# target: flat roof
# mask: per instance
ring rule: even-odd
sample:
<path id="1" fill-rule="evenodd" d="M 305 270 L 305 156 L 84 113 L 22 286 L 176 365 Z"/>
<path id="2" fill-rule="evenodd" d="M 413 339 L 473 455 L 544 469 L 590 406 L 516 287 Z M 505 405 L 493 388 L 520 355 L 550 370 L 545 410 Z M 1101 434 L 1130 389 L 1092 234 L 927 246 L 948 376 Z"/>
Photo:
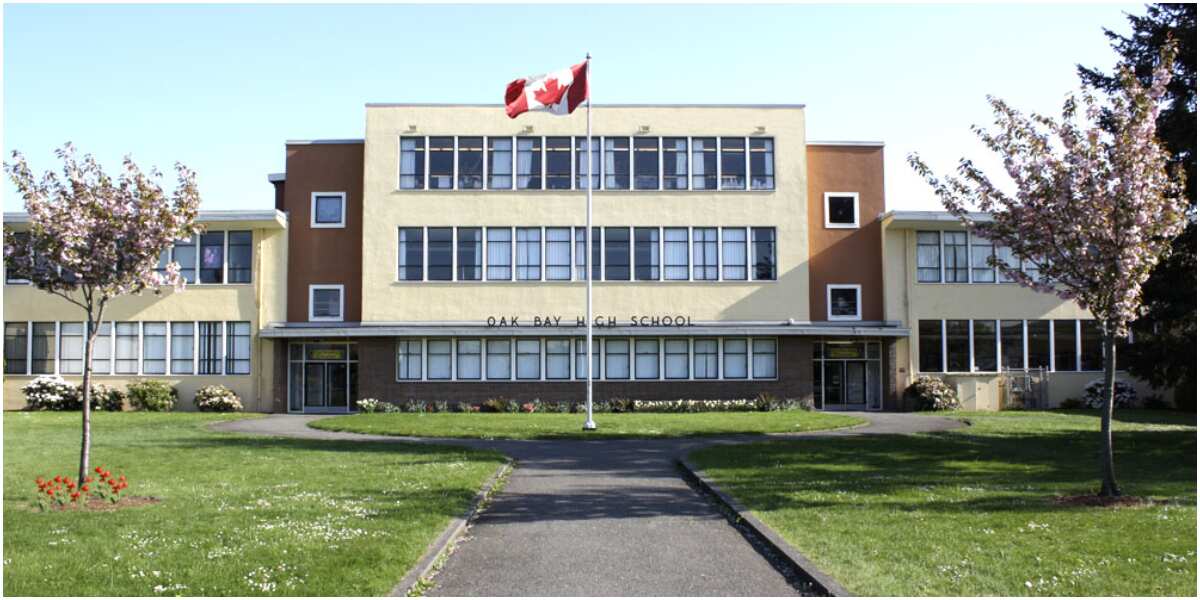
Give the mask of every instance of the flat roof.
<path id="1" fill-rule="evenodd" d="M 830 146 L 852 146 L 875 147 L 884 147 L 885 143 L 882 141 L 853 141 L 855 140 L 841 141 L 812 140 L 807 141 L 807 145 Z"/>
<path id="2" fill-rule="evenodd" d="M 721 103 L 706 104 L 698 103 L 667 103 L 657 104 L 635 103 L 612 103 L 600 104 L 593 104 L 593 108 L 749 108 L 782 109 L 800 109 L 805 108 L 805 104 L 755 104 Z M 414 108 L 454 108 L 458 107 L 481 108 L 502 108 L 505 104 L 497 103 L 405 103 L 369 102 L 364 105 L 369 108 L 399 107 Z"/>
<path id="3" fill-rule="evenodd" d="M 268 210 L 198 210 L 197 221 L 202 222 L 251 222 L 263 224 L 272 223 L 281 228 L 285 228 L 287 223 L 287 213 L 274 209 Z M 5 212 L 2 219 L 6 223 L 29 223 L 28 212 Z"/>
<path id="4" fill-rule="evenodd" d="M 328 139 L 309 139 L 305 140 L 301 139 L 289 140 L 284 141 L 286 145 L 311 145 L 334 144 L 360 144 L 364 143 L 364 138 L 332 138 Z"/>
<path id="5" fill-rule="evenodd" d="M 452 322 L 388 322 L 372 323 L 350 322 L 342 323 L 270 322 L 259 333 L 264 338 L 343 338 L 413 336 L 534 337 L 550 335 L 584 335 L 586 327 L 571 325 L 548 327 L 494 327 L 480 321 L 456 321 Z M 911 332 L 896 322 L 860 322 L 845 324 L 833 322 L 787 321 L 698 322 L 686 327 L 660 326 L 633 326 L 593 327 L 593 335 L 601 336 L 760 335 L 854 337 L 907 337 Z"/>
<path id="6" fill-rule="evenodd" d="M 960 218 L 946 211 L 889 211 L 882 214 L 879 218 L 884 219 L 890 218 L 894 221 L 901 222 L 918 222 L 935 221 L 960 222 Z M 990 214 L 982 212 L 972 212 L 967 214 L 971 220 L 986 221 L 992 220 Z"/>

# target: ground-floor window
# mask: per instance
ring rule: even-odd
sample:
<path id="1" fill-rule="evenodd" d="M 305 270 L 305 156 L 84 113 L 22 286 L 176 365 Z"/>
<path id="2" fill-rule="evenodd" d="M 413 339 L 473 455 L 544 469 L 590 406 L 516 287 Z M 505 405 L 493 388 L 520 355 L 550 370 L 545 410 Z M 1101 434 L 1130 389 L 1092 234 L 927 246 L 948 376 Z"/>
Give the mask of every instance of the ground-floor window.
<path id="1" fill-rule="evenodd" d="M 952 372 L 995 372 L 1001 367 L 1005 369 L 1044 369 L 1059 372 L 1102 371 L 1104 354 L 1100 326 L 1096 320 L 967 320 L 922 320 L 918 321 L 917 350 L 918 371 L 930 373 Z"/>
<path id="2" fill-rule="evenodd" d="M 814 385 L 814 401 L 820 409 L 859 408 L 879 411 L 882 407 L 882 388 L 881 343 L 873 341 L 834 340 L 821 340 L 814 343 L 813 381 Z"/>
<path id="3" fill-rule="evenodd" d="M 315 343 L 294 343 L 289 346 L 288 407 L 289 412 L 336 412 L 356 409 L 357 391 L 357 345 L 353 343 Z"/>

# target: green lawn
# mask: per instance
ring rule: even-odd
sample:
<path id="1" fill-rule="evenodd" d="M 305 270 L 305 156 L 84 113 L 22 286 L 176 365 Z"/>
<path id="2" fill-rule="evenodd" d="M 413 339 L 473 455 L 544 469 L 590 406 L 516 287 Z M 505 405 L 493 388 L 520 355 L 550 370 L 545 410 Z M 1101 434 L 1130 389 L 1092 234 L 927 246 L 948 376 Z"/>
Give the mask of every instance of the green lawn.
<path id="1" fill-rule="evenodd" d="M 702 450 L 691 456 L 697 465 L 819 566 L 857 595 L 1196 595 L 1196 415 L 1121 410 L 1116 426 L 1117 474 L 1125 493 L 1167 500 L 1161 505 L 1122 509 L 1063 507 L 1050 503 L 1053 496 L 1090 493 L 1097 488 L 1098 418 L 1089 412 L 961 413 L 973 426 L 952 432 L 911 436 L 879 436 L 769 442 Z"/>
<path id="2" fill-rule="evenodd" d="M 512 414 L 508 413 L 373 413 L 329 418 L 312 422 L 309 426 L 327 430 L 402 436 L 496 439 L 570 439 L 678 437 L 768 433 L 799 432 L 852 426 L 862 423 L 862 419 L 845 415 L 799 410 L 769 412 L 679 413 L 597 413 L 594 418 L 598 426 L 596 431 L 582 432 L 583 414 L 557 413 Z"/>
<path id="3" fill-rule="evenodd" d="M 313 441 L 213 433 L 204 427 L 211 422 L 236 417 L 207 414 L 94 414 L 93 463 L 128 475 L 128 495 L 161 497 L 159 504 L 106 512 L 38 512 L 32 505 L 37 475 L 73 474 L 78 458 L 79 413 L 4 413 L 3 591 L 4 595 L 109 596 L 174 595 L 375 595 L 388 593 L 453 517 L 461 516 L 484 480 L 503 462 L 498 454 L 453 448 L 403 444 Z"/>

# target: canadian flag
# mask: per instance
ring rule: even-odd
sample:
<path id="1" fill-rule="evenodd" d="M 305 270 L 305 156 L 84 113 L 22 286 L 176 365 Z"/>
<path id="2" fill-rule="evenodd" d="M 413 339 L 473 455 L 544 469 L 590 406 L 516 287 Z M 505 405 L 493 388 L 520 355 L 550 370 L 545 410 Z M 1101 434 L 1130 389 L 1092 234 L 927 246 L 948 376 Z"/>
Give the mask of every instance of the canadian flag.
<path id="1" fill-rule="evenodd" d="M 546 74 L 517 79 L 508 84 L 505 94 L 506 114 L 512 119 L 527 111 L 544 111 L 559 115 L 569 114 L 588 98 L 588 86 L 587 77 L 588 65 L 586 61 L 570 67 Z"/>

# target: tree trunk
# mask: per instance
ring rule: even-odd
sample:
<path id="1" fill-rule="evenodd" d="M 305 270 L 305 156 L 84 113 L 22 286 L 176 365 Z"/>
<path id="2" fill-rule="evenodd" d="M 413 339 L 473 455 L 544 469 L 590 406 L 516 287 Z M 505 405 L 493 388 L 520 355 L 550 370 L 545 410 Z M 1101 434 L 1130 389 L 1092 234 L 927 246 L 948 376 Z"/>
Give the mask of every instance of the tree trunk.
<path id="1" fill-rule="evenodd" d="M 1104 399 L 1101 418 L 1101 431 L 1102 445 L 1100 458 L 1101 466 L 1102 483 L 1099 495 L 1105 497 L 1119 497 L 1121 493 L 1116 480 L 1113 456 L 1113 448 L 1111 424 L 1115 401 L 1116 339 L 1111 325 L 1106 327 L 1103 336 L 1103 341 L 1105 349 L 1104 382 Z"/>
<path id="2" fill-rule="evenodd" d="M 92 367 L 90 363 L 99 324 L 103 311 L 102 307 L 99 315 L 93 316 L 89 309 L 84 354 L 82 389 L 82 435 L 78 481 L 78 485 L 82 487 L 88 474 L 90 455 L 91 427 L 91 389 Z"/>

